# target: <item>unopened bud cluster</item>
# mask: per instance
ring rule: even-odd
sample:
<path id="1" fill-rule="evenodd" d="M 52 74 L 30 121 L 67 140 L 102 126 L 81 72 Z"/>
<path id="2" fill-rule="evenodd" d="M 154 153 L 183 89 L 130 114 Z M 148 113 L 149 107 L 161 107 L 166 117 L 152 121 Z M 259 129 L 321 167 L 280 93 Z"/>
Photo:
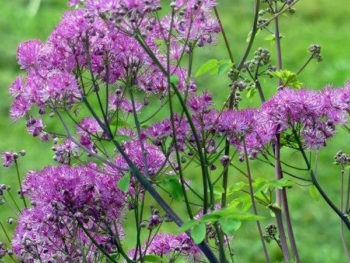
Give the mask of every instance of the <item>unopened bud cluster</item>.
<path id="1" fill-rule="evenodd" d="M 334 158 L 336 163 L 337 164 L 342 166 L 350 164 L 350 155 L 349 155 L 345 153 L 344 154 L 341 150 L 339 151 L 338 151 Z"/>
<path id="2" fill-rule="evenodd" d="M 152 230 L 160 225 L 163 221 L 167 221 L 169 220 L 168 217 L 162 217 L 159 212 L 159 210 L 153 207 L 151 209 L 151 214 L 147 222 L 147 220 L 142 221 L 140 225 L 142 227 L 146 227 L 150 230 Z"/>
<path id="3" fill-rule="evenodd" d="M 274 240 L 274 241 L 279 242 L 278 230 L 276 225 L 272 224 L 270 224 L 265 227 L 264 239 L 269 243 Z"/>
<path id="4" fill-rule="evenodd" d="M 312 58 L 318 60 L 316 61 L 320 62 L 322 61 L 321 50 L 321 46 L 317 44 L 312 44 L 308 49 L 308 50 L 311 54 Z"/>

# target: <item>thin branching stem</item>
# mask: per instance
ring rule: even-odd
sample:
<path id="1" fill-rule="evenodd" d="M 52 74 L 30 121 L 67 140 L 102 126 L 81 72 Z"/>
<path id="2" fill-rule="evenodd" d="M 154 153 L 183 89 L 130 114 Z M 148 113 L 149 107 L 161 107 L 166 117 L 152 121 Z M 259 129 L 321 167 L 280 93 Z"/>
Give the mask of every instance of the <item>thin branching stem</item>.
<path id="1" fill-rule="evenodd" d="M 289 239 L 291 244 L 292 251 L 295 259 L 297 263 L 301 263 L 300 259 L 295 239 L 292 225 L 290 215 L 286 189 L 282 187 L 282 190 L 277 189 L 276 194 L 276 199 L 280 197 L 283 207 Z M 279 26 L 279 17 L 275 16 L 274 20 L 275 24 L 275 39 L 277 55 L 277 69 L 280 70 L 282 69 L 282 57 L 281 42 L 281 38 Z M 280 135 L 277 135 L 276 138 L 277 142 L 275 146 L 276 166 L 276 179 L 282 179 L 283 177 L 280 161 Z M 281 239 L 282 246 L 285 253 L 285 259 L 289 258 L 288 247 L 284 247 L 287 245 L 283 244 Z M 279 11 L 278 8 L 278 3 L 275 1 L 274 12 L 276 15 Z M 282 84 L 281 79 L 278 79 L 278 89 Z M 281 230 L 284 231 L 283 226 Z"/>
<path id="2" fill-rule="evenodd" d="M 253 183 L 248 156 L 246 147 L 245 138 L 243 141 L 244 152 L 244 156 L 246 165 L 247 173 L 246 173 L 248 178 L 249 190 L 251 200 L 254 214 L 257 216 L 258 216 L 258 212 L 255 200 L 254 194 Z M 265 257 L 267 263 L 271 262 L 270 261 L 270 257 L 267 249 L 262 230 L 259 220 L 256 221 L 259 234 L 262 244 Z"/>

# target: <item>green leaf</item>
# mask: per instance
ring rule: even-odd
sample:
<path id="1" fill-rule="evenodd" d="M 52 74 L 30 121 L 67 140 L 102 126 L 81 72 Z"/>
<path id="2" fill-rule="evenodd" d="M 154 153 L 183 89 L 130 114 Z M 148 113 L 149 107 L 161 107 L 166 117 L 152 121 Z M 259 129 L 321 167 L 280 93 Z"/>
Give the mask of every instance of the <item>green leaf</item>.
<path id="1" fill-rule="evenodd" d="M 317 201 L 321 200 L 320 199 L 320 195 L 317 189 L 314 185 L 311 185 L 309 188 L 309 193 L 312 198 Z"/>
<path id="2" fill-rule="evenodd" d="M 248 90 L 246 96 L 248 99 L 253 98 L 253 97 L 256 93 L 256 89 L 255 88 L 251 88 L 249 89 Z"/>
<path id="3" fill-rule="evenodd" d="M 118 182 L 118 188 L 124 192 L 127 192 L 129 188 L 130 180 L 130 173 L 128 173 L 122 177 Z"/>
<path id="4" fill-rule="evenodd" d="M 264 217 L 255 215 L 250 213 L 239 211 L 238 207 L 237 209 L 238 203 L 236 202 L 231 202 L 228 207 L 203 215 L 202 217 L 196 220 L 191 220 L 184 223 L 176 232 L 178 233 L 182 233 L 192 228 L 198 227 L 198 222 L 205 225 L 214 223 L 222 219 L 223 218 L 228 218 L 232 221 L 256 221 L 264 219 Z M 247 198 L 245 198 L 247 202 L 251 199 L 247 195 Z M 247 207 L 249 208 L 251 204 Z"/>
<path id="5" fill-rule="evenodd" d="M 204 215 L 199 219 L 200 222 L 207 223 L 213 223 L 223 217 L 229 217 L 236 220 L 241 221 L 254 221 L 263 219 L 263 217 L 261 216 L 257 216 L 253 214 L 245 212 L 239 211 L 236 205 L 231 206 L 231 203 L 229 207 L 214 211 L 214 212 Z M 247 201 L 250 200 L 249 196 L 246 197 Z"/>
<path id="6" fill-rule="evenodd" d="M 215 59 L 211 59 L 209 60 L 200 66 L 200 67 L 197 71 L 195 75 L 196 78 L 204 74 L 209 73 L 216 74 L 218 71 L 219 65 L 219 61 Z"/>
<path id="7" fill-rule="evenodd" d="M 222 193 L 224 193 L 225 189 L 222 187 L 223 186 L 218 184 L 214 186 L 214 195 L 218 197 L 221 197 Z"/>
<path id="8" fill-rule="evenodd" d="M 161 186 L 171 194 L 171 196 L 175 198 L 175 200 L 181 200 L 183 197 L 183 190 L 181 185 L 178 179 L 174 176 L 166 176 L 168 177 L 164 177 L 164 178 L 160 183 Z"/>
<path id="9" fill-rule="evenodd" d="M 230 187 L 228 192 L 231 193 L 239 192 L 240 191 L 245 187 L 247 186 L 247 183 L 243 182 L 238 182 L 236 183 L 232 186 Z"/>
<path id="10" fill-rule="evenodd" d="M 194 242 L 197 244 L 201 243 L 205 238 L 206 234 L 206 227 L 205 223 L 200 223 L 196 225 L 195 225 L 192 230 L 191 232 L 191 236 Z"/>
<path id="11" fill-rule="evenodd" d="M 288 70 L 276 70 L 278 71 L 270 72 L 271 76 L 278 78 L 281 80 L 284 87 L 290 87 L 294 88 L 299 89 L 302 87 L 303 83 L 298 80 L 296 73 L 293 72 Z"/>
<path id="12" fill-rule="evenodd" d="M 194 226 L 195 226 L 197 222 L 195 220 L 191 220 L 186 222 L 175 232 L 182 233 L 189 230 L 190 229 Z"/>
<path id="13" fill-rule="evenodd" d="M 243 196 L 242 195 L 241 202 L 241 210 L 243 211 L 247 211 L 251 208 L 252 204 L 250 197 L 247 195 Z M 253 219 L 249 219 L 249 218 L 246 220 L 251 220 Z M 244 218 L 240 219 L 243 220 L 243 219 Z"/>
<path id="14" fill-rule="evenodd" d="M 242 223 L 241 221 L 236 220 L 229 217 L 224 217 L 219 220 L 219 222 L 224 233 L 228 235 L 231 235 L 241 227 Z"/>
<path id="15" fill-rule="evenodd" d="M 276 180 L 275 184 L 277 188 L 280 188 L 281 189 L 285 187 L 290 187 L 294 185 L 294 182 L 290 180 L 287 178 L 281 178 L 283 179 Z"/>
<path id="16" fill-rule="evenodd" d="M 143 257 L 143 261 L 148 262 L 164 262 L 164 259 L 157 255 L 146 255 Z"/>
<path id="17" fill-rule="evenodd" d="M 170 78 L 170 83 L 176 86 L 179 82 L 179 77 L 176 75 L 171 75 Z"/>
<path id="18" fill-rule="evenodd" d="M 218 75 L 222 75 L 226 73 L 232 68 L 233 64 L 230 60 L 223 60 L 219 61 L 218 71 L 217 73 Z"/>
<path id="19" fill-rule="evenodd" d="M 208 223 L 213 223 L 220 219 L 221 217 L 221 215 L 219 213 L 214 212 L 207 214 L 203 215 L 200 219 L 201 222 Z"/>

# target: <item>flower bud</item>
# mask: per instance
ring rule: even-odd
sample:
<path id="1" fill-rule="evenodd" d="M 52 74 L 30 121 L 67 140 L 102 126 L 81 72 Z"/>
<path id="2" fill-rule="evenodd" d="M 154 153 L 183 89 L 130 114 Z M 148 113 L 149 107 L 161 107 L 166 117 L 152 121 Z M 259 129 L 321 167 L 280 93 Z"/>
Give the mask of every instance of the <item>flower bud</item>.
<path id="1" fill-rule="evenodd" d="M 223 166 L 227 166 L 229 163 L 230 159 L 228 155 L 224 155 L 223 157 L 222 155 L 221 162 Z"/>

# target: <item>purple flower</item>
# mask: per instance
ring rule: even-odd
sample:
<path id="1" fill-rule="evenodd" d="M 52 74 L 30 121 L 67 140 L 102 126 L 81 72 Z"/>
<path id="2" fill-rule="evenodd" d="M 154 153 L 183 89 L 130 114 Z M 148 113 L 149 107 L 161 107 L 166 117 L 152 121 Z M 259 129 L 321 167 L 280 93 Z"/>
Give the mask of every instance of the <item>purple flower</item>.
<path id="1" fill-rule="evenodd" d="M 126 137 L 133 138 L 135 135 L 133 129 L 128 128 L 124 127 L 122 127 L 118 129 L 118 134 L 124 136 L 128 136 Z"/>
<path id="2" fill-rule="evenodd" d="M 158 234 L 153 240 L 147 251 L 147 254 L 155 254 L 161 256 L 168 255 L 175 252 L 179 253 L 183 256 L 199 256 L 200 252 L 197 246 L 196 246 L 188 235 L 184 233 L 179 235 L 162 234 Z"/>
<path id="3" fill-rule="evenodd" d="M 215 42 L 216 36 L 221 30 L 217 20 L 213 15 L 212 8 L 218 4 L 215 0 L 206 0 L 202 1 L 190 0 L 177 0 L 174 2 L 176 12 L 172 20 L 170 15 L 164 17 L 161 21 L 161 25 L 154 25 L 152 28 L 153 37 L 156 39 L 162 38 L 162 34 L 169 32 L 170 26 L 172 23 L 173 33 L 176 37 L 176 43 L 171 43 L 172 50 L 171 53 L 180 53 L 175 49 L 179 49 L 183 50 L 189 47 L 183 47 L 183 43 L 186 43 L 186 40 L 190 42 L 197 42 L 199 47 Z"/>
<path id="4" fill-rule="evenodd" d="M 96 11 L 98 13 L 115 10 L 116 8 L 120 6 L 120 2 L 122 1 L 114 0 L 90 0 L 86 1 L 85 7 L 90 10 Z"/>
<path id="5" fill-rule="evenodd" d="M 78 4 L 82 1 L 78 0 L 69 0 L 69 5 L 71 6 L 75 6 L 80 5 Z"/>
<path id="6" fill-rule="evenodd" d="M 28 132 L 34 136 L 34 137 L 39 136 L 42 132 L 44 128 L 44 125 L 41 119 L 30 118 L 27 122 L 27 128 Z"/>
<path id="7" fill-rule="evenodd" d="M 18 76 L 20 77 L 17 77 L 13 83 L 10 88 L 10 94 L 14 97 L 16 98 L 18 96 L 22 93 L 22 77 Z"/>
<path id="8" fill-rule="evenodd" d="M 235 111 L 229 110 L 221 113 L 219 120 L 219 127 L 220 131 L 225 131 L 233 136 L 246 136 L 244 135 L 251 131 L 254 126 L 255 122 L 254 118 L 257 112 L 256 110 L 252 109 L 247 109 L 245 110 Z"/>
<path id="9" fill-rule="evenodd" d="M 87 133 L 93 134 L 95 135 L 102 132 L 102 129 L 97 121 L 92 117 L 85 117 L 87 118 L 83 118 L 78 127 L 78 132 L 82 134 Z"/>
<path id="10" fill-rule="evenodd" d="M 132 101 L 122 97 L 121 98 L 121 94 L 116 94 L 110 97 L 111 104 L 110 107 L 112 110 L 117 110 L 119 109 L 126 113 L 132 113 L 134 112 L 133 109 Z M 143 106 L 139 101 L 135 100 L 135 110 L 136 112 L 140 112 Z"/>
<path id="11" fill-rule="evenodd" d="M 188 105 L 192 110 L 192 111 L 197 113 L 199 112 L 203 112 L 201 113 L 208 111 L 210 106 L 212 105 L 213 100 L 211 94 L 207 93 L 209 92 L 204 92 L 202 96 L 193 95 L 193 96 L 189 98 L 187 103 Z"/>
<path id="12" fill-rule="evenodd" d="M 69 139 L 66 139 L 62 144 L 58 144 L 53 147 L 52 150 L 53 150 L 55 154 L 53 159 L 58 162 L 62 164 L 69 164 L 71 159 L 71 158 L 79 156 L 78 155 L 79 146 L 77 145 Z"/>
<path id="13" fill-rule="evenodd" d="M 43 45 L 40 40 L 32 40 L 30 41 L 24 42 L 20 44 L 18 48 L 17 53 L 18 62 L 22 69 L 26 69 L 31 67 L 35 65 L 37 61 L 39 53 Z"/>
<path id="14" fill-rule="evenodd" d="M 16 120 L 24 116 L 31 108 L 32 107 L 32 103 L 27 99 L 21 96 L 18 96 L 13 103 L 10 110 L 10 115 L 12 119 Z"/>
<path id="15" fill-rule="evenodd" d="M 157 146 L 150 144 L 145 141 L 141 142 L 137 140 L 138 141 L 129 141 L 123 144 L 124 149 L 129 158 L 136 166 L 139 169 L 143 172 L 151 176 L 156 174 L 159 170 L 165 164 L 166 158 L 164 154 L 159 150 Z M 129 166 L 125 160 L 122 156 L 116 156 L 115 164 L 123 170 L 129 170 Z M 142 150 L 141 143 L 142 143 L 145 151 L 145 157 Z M 120 173 L 120 170 L 115 172 Z M 146 159 L 146 164 L 145 162 Z"/>
<path id="16" fill-rule="evenodd" d="M 3 152 L 2 155 L 3 166 L 6 167 L 10 167 L 18 157 L 18 154 L 14 152 Z"/>
<path id="17" fill-rule="evenodd" d="M 154 142 L 157 145 L 163 144 L 168 137 L 173 137 L 173 131 L 172 127 L 171 120 L 167 119 L 164 120 L 156 123 L 147 128 L 145 132 L 147 136 L 149 136 Z M 185 147 L 185 142 L 188 129 L 188 125 L 185 119 L 177 115 L 175 115 L 174 118 L 174 124 L 176 132 L 178 147 L 179 151 L 183 151 Z"/>

